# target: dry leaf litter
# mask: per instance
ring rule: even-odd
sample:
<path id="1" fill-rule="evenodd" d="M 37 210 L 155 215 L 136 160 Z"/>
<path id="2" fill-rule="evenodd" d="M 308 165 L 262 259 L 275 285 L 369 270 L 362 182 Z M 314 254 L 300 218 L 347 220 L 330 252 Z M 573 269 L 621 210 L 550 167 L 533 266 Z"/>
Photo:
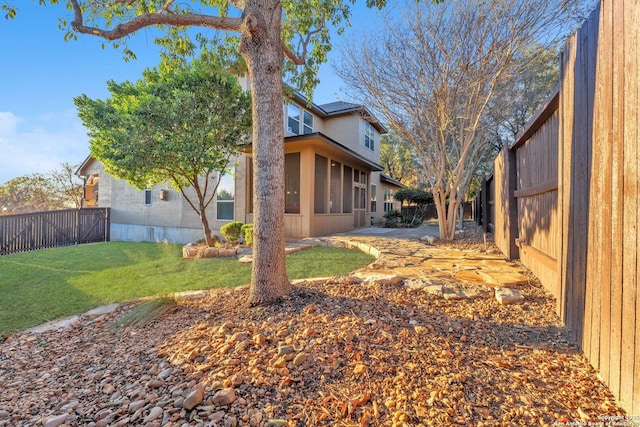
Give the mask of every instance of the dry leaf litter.
<path id="1" fill-rule="evenodd" d="M 98 316 L 83 316 L 66 329 L 37 334 L 27 333 L 13 335 L 0 345 L 0 426 L 312 426 L 526 426 L 601 422 L 603 417 L 625 414 L 562 328 L 554 311 L 554 300 L 521 265 L 505 262 L 493 245 L 485 246 L 481 232 L 472 227 L 453 244 L 366 237 L 334 237 L 324 242 L 381 252 L 381 258 L 351 276 L 295 282 L 293 293 L 276 305 L 247 309 L 248 288 L 205 292 L 180 298 L 178 304 L 160 317 L 140 327 L 114 326 L 135 304 L 122 304 L 116 311 Z M 518 304 L 502 304 L 495 298 L 495 286 L 506 287 L 525 299 Z M 499 282 L 505 277 L 513 283 Z"/>

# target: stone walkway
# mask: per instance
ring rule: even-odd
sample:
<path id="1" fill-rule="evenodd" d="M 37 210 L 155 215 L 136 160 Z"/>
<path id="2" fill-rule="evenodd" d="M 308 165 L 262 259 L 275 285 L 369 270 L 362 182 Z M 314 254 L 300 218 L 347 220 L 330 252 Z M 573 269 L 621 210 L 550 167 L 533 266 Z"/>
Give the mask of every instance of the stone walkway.
<path id="1" fill-rule="evenodd" d="M 515 288 L 530 283 L 527 270 L 516 263 L 506 261 L 501 254 L 474 251 L 454 250 L 428 244 L 424 236 L 433 236 L 433 227 L 421 227 L 417 229 L 408 229 L 383 232 L 390 229 L 366 229 L 320 239 L 321 243 L 333 246 L 340 246 L 357 248 L 378 258 L 374 263 L 355 274 L 362 278 L 371 275 L 395 275 L 404 278 L 406 286 L 415 290 L 422 289 L 434 295 L 450 299 L 469 299 L 494 296 L 502 304 L 520 302 L 523 298 Z"/>

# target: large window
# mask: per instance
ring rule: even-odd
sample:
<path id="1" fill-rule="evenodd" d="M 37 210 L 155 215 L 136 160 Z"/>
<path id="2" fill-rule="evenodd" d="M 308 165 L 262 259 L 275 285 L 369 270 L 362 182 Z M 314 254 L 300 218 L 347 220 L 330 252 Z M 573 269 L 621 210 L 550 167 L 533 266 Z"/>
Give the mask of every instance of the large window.
<path id="1" fill-rule="evenodd" d="M 216 195 L 217 206 L 217 220 L 234 220 L 234 203 L 235 195 L 234 170 L 230 169 L 220 179 Z"/>
<path id="2" fill-rule="evenodd" d="M 343 213 L 352 213 L 352 200 L 353 178 L 353 171 L 351 167 L 344 165 L 343 192 Z"/>
<path id="3" fill-rule="evenodd" d="M 364 137 L 365 141 L 365 147 L 369 148 L 370 150 L 374 150 L 375 134 L 373 127 L 369 122 L 365 122 L 365 133 Z"/>
<path id="4" fill-rule="evenodd" d="M 300 214 L 300 153 L 291 153 L 285 155 L 285 213 Z"/>
<path id="5" fill-rule="evenodd" d="M 315 154 L 315 169 L 314 192 L 314 213 L 327 213 L 327 195 L 328 173 L 328 158 Z"/>
<path id="6" fill-rule="evenodd" d="M 342 164 L 336 161 L 331 161 L 330 186 L 330 213 L 341 213 L 341 188 L 342 190 L 341 180 Z"/>
<path id="7" fill-rule="evenodd" d="M 313 133 L 313 117 L 308 111 L 304 111 L 303 114 L 303 132 L 304 134 L 308 134 Z"/>
<path id="8" fill-rule="evenodd" d="M 288 104 L 288 121 L 287 119 L 288 132 L 298 135 L 300 132 L 300 107 L 294 104 Z"/>

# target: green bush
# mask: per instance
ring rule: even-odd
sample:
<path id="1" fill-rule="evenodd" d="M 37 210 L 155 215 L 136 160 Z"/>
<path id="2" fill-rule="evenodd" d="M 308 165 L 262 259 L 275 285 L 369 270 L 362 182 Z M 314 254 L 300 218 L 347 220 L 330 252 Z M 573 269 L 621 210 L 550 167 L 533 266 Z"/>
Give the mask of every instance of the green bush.
<path id="1" fill-rule="evenodd" d="M 254 228 L 253 224 L 243 224 L 241 228 L 241 232 L 245 242 L 245 245 L 250 246 L 254 245 L 253 244 L 253 232 Z"/>
<path id="2" fill-rule="evenodd" d="M 220 231 L 226 240 L 232 243 L 237 243 L 237 242 L 241 235 L 241 230 L 243 223 L 238 221 L 235 221 L 228 223 L 221 227 Z"/>

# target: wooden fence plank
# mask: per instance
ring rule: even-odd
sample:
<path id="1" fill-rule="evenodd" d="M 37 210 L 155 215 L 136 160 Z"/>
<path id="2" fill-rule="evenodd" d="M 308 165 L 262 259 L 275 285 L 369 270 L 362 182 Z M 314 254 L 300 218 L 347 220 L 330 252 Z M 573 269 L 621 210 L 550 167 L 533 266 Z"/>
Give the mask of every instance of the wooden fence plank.
<path id="1" fill-rule="evenodd" d="M 636 356 L 635 328 L 636 322 L 636 308 L 638 243 L 638 170 L 637 159 L 638 155 L 637 138 L 637 102 L 638 84 L 637 73 L 633 72 L 637 53 L 637 41 L 633 36 L 634 32 L 633 25 L 638 25 L 638 21 L 633 23 L 634 9 L 638 7 L 631 2 L 625 2 L 625 21 L 624 50 L 625 54 L 624 65 L 624 124 L 623 203 L 623 249 L 624 253 L 623 264 L 622 299 L 622 343 L 621 366 L 622 373 L 620 388 L 620 398 L 630 409 L 633 405 L 634 381 L 634 364 Z"/>
<path id="2" fill-rule="evenodd" d="M 598 344 L 592 351 L 591 358 L 598 361 L 597 365 L 604 381 L 608 384 L 610 372 L 611 290 L 610 276 L 611 276 L 611 169 L 613 142 L 611 138 L 612 126 L 612 53 L 613 49 L 612 2 L 604 2 L 601 9 L 600 27 L 598 31 L 596 80 L 597 78 L 595 107 L 593 172 L 591 176 L 597 176 L 595 192 L 590 196 L 593 215 L 592 223 L 595 231 L 591 241 L 596 243 L 593 247 L 596 253 L 592 263 L 590 256 L 588 265 L 592 271 L 593 282 L 599 284 L 599 293 L 594 291 L 594 299 L 599 308 L 594 314 L 594 327 L 591 332 Z"/>
<path id="3" fill-rule="evenodd" d="M 586 210 L 586 251 L 584 261 L 585 310 L 585 322 L 583 340 L 585 354 L 596 369 L 600 369 L 600 314 L 601 308 L 600 273 L 598 269 L 602 261 L 602 229 L 601 224 L 602 220 L 599 216 L 600 205 L 596 201 L 601 197 L 602 187 L 601 157 L 599 152 L 602 145 L 598 139 L 599 127 L 601 123 L 600 111 L 603 86 L 595 83 L 598 64 L 598 49 L 600 17 L 600 12 L 597 16 L 593 15 L 587 23 L 584 50 L 586 62 L 586 103 L 584 111 L 589 127 L 585 136 L 585 141 L 580 142 L 586 146 L 587 164 L 579 166 L 587 172 L 586 177 L 589 183 L 587 191 L 580 191 L 580 196 L 585 197 L 584 201 Z"/>
<path id="4" fill-rule="evenodd" d="M 573 339 L 577 340 L 577 334 L 575 328 L 575 305 L 568 302 L 573 301 L 574 296 L 572 274 L 572 270 L 568 267 L 571 260 L 571 253 L 572 239 L 568 231 L 570 206 L 571 176 L 572 149 L 571 148 L 573 123 L 573 91 L 571 78 L 573 65 L 575 61 L 575 47 L 578 39 L 575 35 L 568 39 L 567 44 L 561 55 L 561 65 L 560 70 L 561 74 L 560 105 L 560 133 L 558 166 L 559 164 L 559 191 L 562 238 L 560 270 L 561 284 L 561 296 L 563 300 L 560 305 L 561 311 L 561 317 L 570 331 Z"/>
<path id="5" fill-rule="evenodd" d="M 632 396 L 630 408 L 630 413 L 636 415 L 640 414 L 640 295 L 638 278 L 640 261 L 640 216 L 637 211 L 640 206 L 640 190 L 637 185 L 640 180 L 640 152 L 638 146 L 640 142 L 640 114 L 639 110 L 640 88 L 640 21 L 640 6 L 637 1 L 626 0 L 625 5 L 625 37 L 624 41 L 625 63 L 625 84 L 628 80 L 629 92 L 625 91 L 625 147 L 630 146 L 629 150 L 630 158 L 625 157 L 625 164 L 629 161 L 629 167 L 624 169 L 634 174 L 627 179 L 634 181 L 628 199 L 630 209 L 635 204 L 634 212 L 636 223 L 633 228 L 635 236 L 635 242 L 629 239 L 630 248 L 627 253 L 625 244 L 624 258 L 629 260 L 629 273 L 633 274 L 632 283 L 629 283 L 629 296 L 634 295 L 636 302 L 635 307 L 628 307 L 633 313 L 635 324 L 629 323 L 628 337 L 635 336 L 635 348 L 626 358 L 635 360 L 632 376 L 625 368 L 625 356 L 623 352 L 622 368 L 624 373 L 623 378 L 629 375 L 632 387 L 621 384 L 624 390 L 629 390 Z M 627 284 L 623 278 L 623 299 L 624 301 Z M 625 321 L 625 305 L 623 305 L 623 325 L 627 325 Z M 626 317 L 631 320 L 631 312 Z M 632 257 L 635 252 L 635 263 Z M 625 199 L 627 197 L 625 184 Z M 625 206 L 625 215 L 627 210 Z"/>
<path id="6" fill-rule="evenodd" d="M 620 396 L 621 365 L 622 293 L 622 268 L 623 250 L 622 246 L 623 236 L 622 220 L 623 204 L 623 175 L 622 171 L 623 159 L 623 151 L 622 144 L 624 133 L 624 74 L 621 66 L 624 60 L 624 50 L 612 45 L 612 139 L 611 186 L 612 190 L 611 199 L 611 222 L 612 226 L 611 235 L 611 272 L 610 279 L 611 285 L 610 300 L 611 306 L 610 339 L 609 380 L 608 385 L 615 396 Z M 624 34 L 624 13 L 623 2 L 613 2 L 613 14 L 612 23 L 614 35 L 613 40 L 623 40 Z"/>

